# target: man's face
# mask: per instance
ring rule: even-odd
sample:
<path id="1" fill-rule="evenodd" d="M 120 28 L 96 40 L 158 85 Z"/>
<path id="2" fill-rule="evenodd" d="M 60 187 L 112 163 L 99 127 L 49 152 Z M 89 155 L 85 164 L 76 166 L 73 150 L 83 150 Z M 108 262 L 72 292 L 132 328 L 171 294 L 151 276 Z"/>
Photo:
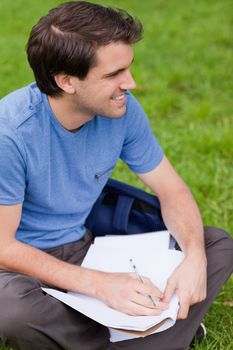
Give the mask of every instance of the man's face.
<path id="1" fill-rule="evenodd" d="M 73 76 L 73 83 L 76 91 L 72 98 L 76 112 L 82 114 L 87 120 L 97 115 L 101 115 L 112 118 L 117 118 L 122 116 L 126 111 L 126 98 L 125 94 L 126 90 L 134 89 L 136 85 L 130 72 L 130 66 L 133 60 L 133 50 L 131 45 L 120 42 L 115 42 L 97 49 L 97 63 L 89 72 L 84 81 Z"/>

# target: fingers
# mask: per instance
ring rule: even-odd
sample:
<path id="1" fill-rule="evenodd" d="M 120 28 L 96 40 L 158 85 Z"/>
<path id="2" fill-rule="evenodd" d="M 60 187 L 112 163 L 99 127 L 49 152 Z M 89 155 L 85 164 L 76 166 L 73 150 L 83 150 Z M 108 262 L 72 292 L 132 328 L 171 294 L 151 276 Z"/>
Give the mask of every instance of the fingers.
<path id="1" fill-rule="evenodd" d="M 186 319 L 188 315 L 190 304 L 190 298 L 189 300 L 188 296 L 179 296 L 178 294 L 180 302 L 180 306 L 179 311 L 177 317 L 179 319 Z"/>
<path id="2" fill-rule="evenodd" d="M 179 319 L 186 319 L 188 315 L 190 306 L 196 303 L 197 302 L 193 295 L 186 289 L 180 290 L 182 289 L 177 289 L 176 292 L 178 296 L 180 305 L 179 310 L 177 317 Z"/>
<path id="3" fill-rule="evenodd" d="M 164 294 L 163 302 L 165 302 L 169 303 L 171 299 L 171 298 L 175 292 L 177 293 L 179 300 L 179 311 L 177 317 L 179 319 L 186 319 L 188 315 L 190 304 L 190 295 L 183 290 L 179 288 L 177 288 L 177 285 L 173 279 L 171 279 L 167 281 L 167 283 L 166 288 Z"/>
<path id="4" fill-rule="evenodd" d="M 137 292 L 143 295 L 143 294 L 147 296 L 151 296 L 150 300 L 151 299 L 154 301 L 160 300 L 163 296 L 162 292 L 147 278 L 146 277 L 142 277 L 142 279 L 143 283 L 142 284 L 139 280 L 136 289 Z"/>
<path id="5" fill-rule="evenodd" d="M 177 317 L 177 319 L 186 319 L 188 315 L 189 309 L 189 303 L 182 303 L 181 305 L 180 303 L 180 307 Z"/>
<path id="6" fill-rule="evenodd" d="M 150 296 L 150 295 L 138 293 L 139 292 L 135 292 L 131 298 L 131 301 L 139 305 L 143 306 L 147 308 L 160 310 L 163 311 L 167 309 L 169 305 L 169 304 L 159 300 L 160 299 L 152 299 Z"/>
<path id="7" fill-rule="evenodd" d="M 128 283 L 124 285 L 124 288 L 128 290 L 128 300 L 129 301 L 125 300 L 125 305 L 128 309 L 124 309 L 124 312 L 131 315 L 140 316 L 142 315 L 147 316 L 154 316 L 159 315 L 170 306 L 162 300 L 161 301 L 162 293 L 149 279 L 145 277 L 141 277 L 140 281 L 137 276 L 133 273 L 128 275 Z"/>
<path id="8" fill-rule="evenodd" d="M 189 293 L 183 294 L 185 293 L 180 293 L 177 291 L 180 303 L 180 306 L 177 318 L 180 319 L 185 319 L 187 318 L 190 306 L 200 302 L 204 300 L 206 296 L 206 294 L 202 292 L 200 296 L 195 296 L 187 294 Z"/>
<path id="9" fill-rule="evenodd" d="M 176 288 L 176 284 L 170 280 L 168 280 L 165 290 L 163 298 L 163 301 L 169 303 L 173 294 L 175 293 Z"/>
<path id="10" fill-rule="evenodd" d="M 106 304 L 112 308 L 121 312 L 131 315 L 140 315 L 151 316 L 160 315 L 163 311 L 167 309 L 169 305 L 161 299 L 162 295 L 161 291 L 147 278 L 143 277 L 139 280 L 134 273 L 106 273 L 105 272 L 100 295 L 100 299 Z"/>
<path id="11" fill-rule="evenodd" d="M 142 277 L 142 281 L 141 282 L 137 280 L 137 285 L 135 285 L 135 290 L 131 297 L 131 302 L 135 303 L 134 307 L 135 311 L 138 315 L 158 315 L 160 314 L 169 307 L 169 304 L 163 301 L 161 301 L 161 299 L 163 295 L 162 293 L 148 278 Z"/>
<path id="12" fill-rule="evenodd" d="M 168 305 L 160 302 L 156 303 L 156 308 L 151 302 L 150 306 L 146 300 L 141 300 L 140 302 L 147 304 L 147 306 L 140 304 L 134 301 L 131 301 L 129 305 L 129 312 L 125 312 L 127 313 L 134 316 L 159 316 L 162 312 L 168 308 Z"/>
<path id="13" fill-rule="evenodd" d="M 169 303 L 174 293 L 176 292 L 178 296 L 180 305 L 179 310 L 177 317 L 179 319 L 186 319 L 189 311 L 190 303 L 190 299 L 188 294 L 186 294 L 179 289 L 176 284 L 174 280 L 171 279 L 167 281 L 167 283 L 164 294 L 163 301 L 164 302 Z"/>

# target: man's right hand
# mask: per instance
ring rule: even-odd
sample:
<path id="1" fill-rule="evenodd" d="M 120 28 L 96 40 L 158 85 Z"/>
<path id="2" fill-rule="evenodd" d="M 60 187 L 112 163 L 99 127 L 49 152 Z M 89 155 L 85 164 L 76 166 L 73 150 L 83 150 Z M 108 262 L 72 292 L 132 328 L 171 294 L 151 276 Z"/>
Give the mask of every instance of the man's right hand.
<path id="1" fill-rule="evenodd" d="M 159 301 L 162 297 L 162 293 L 147 277 L 142 277 L 143 283 L 140 281 L 135 273 L 100 273 L 100 280 L 98 281 L 98 285 L 96 289 L 96 297 L 101 300 L 107 305 L 112 308 L 123 313 L 135 316 L 147 315 L 145 316 L 159 315 L 168 308 L 168 303 Z M 155 306 L 149 296 L 152 296 L 156 301 Z"/>
<path id="2" fill-rule="evenodd" d="M 16 240 L 15 234 L 21 218 L 22 204 L 9 206 L 0 206 L 0 267 L 9 270 L 26 274 L 53 286 L 91 296 L 99 299 L 109 306 L 121 312 L 131 315 L 159 315 L 163 310 L 167 308 L 168 304 L 164 302 L 157 301 L 155 307 L 148 295 L 159 298 L 163 295 L 155 285 L 148 279 L 143 277 L 143 284 L 138 278 L 135 273 L 108 273 L 84 268 L 64 262 L 40 250 L 20 242 Z"/>

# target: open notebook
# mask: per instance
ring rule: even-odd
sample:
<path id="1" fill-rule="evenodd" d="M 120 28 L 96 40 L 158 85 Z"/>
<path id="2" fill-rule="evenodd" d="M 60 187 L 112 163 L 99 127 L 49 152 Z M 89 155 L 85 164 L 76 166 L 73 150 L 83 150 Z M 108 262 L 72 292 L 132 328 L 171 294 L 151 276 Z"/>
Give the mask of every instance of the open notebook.
<path id="1" fill-rule="evenodd" d="M 163 291 L 166 285 L 166 281 L 176 267 L 183 259 L 184 255 L 182 252 L 168 249 L 169 243 L 169 231 L 156 232 L 125 236 L 108 236 L 96 238 L 94 244 L 90 247 L 84 260 L 82 266 L 99 270 L 110 272 L 132 272 L 132 268 L 129 260 L 133 259 L 137 266 L 139 274 L 148 277 Z M 168 309 L 158 316 L 130 316 L 112 309 L 99 300 L 87 296 L 72 292 L 64 293 L 53 289 L 43 288 L 44 291 L 68 305 L 105 326 L 109 327 L 112 342 L 138 337 L 145 336 L 149 334 L 162 331 L 172 326 L 176 321 L 178 310 L 178 299 L 177 295 L 173 295 Z"/>

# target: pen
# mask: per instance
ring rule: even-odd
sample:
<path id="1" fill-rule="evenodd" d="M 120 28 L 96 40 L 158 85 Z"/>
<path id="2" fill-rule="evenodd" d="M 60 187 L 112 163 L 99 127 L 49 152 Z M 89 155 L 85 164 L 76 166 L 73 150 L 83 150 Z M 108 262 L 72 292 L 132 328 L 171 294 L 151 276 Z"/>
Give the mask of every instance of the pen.
<path id="1" fill-rule="evenodd" d="M 138 271 L 138 270 L 134 262 L 133 261 L 132 257 L 129 261 L 130 261 L 131 266 L 133 270 L 137 276 L 139 280 L 142 284 L 144 283 L 142 278 Z M 156 307 L 156 302 L 154 298 L 152 297 L 154 296 L 149 295 L 148 296 L 155 307 Z"/>

